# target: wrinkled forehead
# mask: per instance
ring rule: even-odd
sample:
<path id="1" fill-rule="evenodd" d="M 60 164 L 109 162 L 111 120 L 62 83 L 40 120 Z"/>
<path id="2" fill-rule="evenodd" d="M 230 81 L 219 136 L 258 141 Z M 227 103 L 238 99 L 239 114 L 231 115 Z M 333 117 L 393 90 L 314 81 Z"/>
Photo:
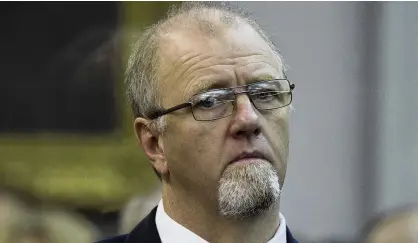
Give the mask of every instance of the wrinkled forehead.
<path id="1" fill-rule="evenodd" d="M 223 65 L 227 63 L 233 58 L 243 57 L 243 65 L 247 62 L 256 61 L 266 66 L 273 67 L 277 73 L 283 73 L 281 61 L 265 40 L 248 24 L 243 24 L 218 30 L 216 35 L 209 36 L 199 32 L 194 29 L 182 29 L 166 34 L 161 40 L 158 53 L 159 63 L 157 72 L 161 75 L 161 85 L 170 86 L 167 82 L 171 82 L 176 78 L 174 73 L 183 68 L 185 72 L 192 70 L 197 67 L 202 68 L 209 63 L 214 67 Z"/>

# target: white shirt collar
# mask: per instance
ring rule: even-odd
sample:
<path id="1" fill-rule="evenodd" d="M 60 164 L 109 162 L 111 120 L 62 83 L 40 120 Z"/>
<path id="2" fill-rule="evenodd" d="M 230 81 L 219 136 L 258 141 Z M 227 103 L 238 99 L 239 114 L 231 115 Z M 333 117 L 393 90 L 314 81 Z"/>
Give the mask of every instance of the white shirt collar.
<path id="1" fill-rule="evenodd" d="M 197 243 L 209 243 L 188 229 L 184 227 L 178 223 L 168 216 L 164 210 L 163 203 L 161 199 L 157 208 L 156 217 L 156 226 L 162 243 L 176 243 L 180 242 Z M 280 219 L 280 225 L 274 236 L 267 243 L 287 243 L 286 234 L 286 224 L 284 216 L 280 213 L 279 215 Z"/>

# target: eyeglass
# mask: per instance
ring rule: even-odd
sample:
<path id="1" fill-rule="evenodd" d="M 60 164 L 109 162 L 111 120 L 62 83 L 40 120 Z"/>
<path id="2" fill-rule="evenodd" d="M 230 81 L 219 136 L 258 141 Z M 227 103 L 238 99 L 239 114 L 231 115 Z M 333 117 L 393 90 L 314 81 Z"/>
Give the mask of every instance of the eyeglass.
<path id="1" fill-rule="evenodd" d="M 277 79 L 273 80 L 255 82 L 247 85 L 228 88 L 214 89 L 197 94 L 192 96 L 188 102 L 178 105 L 168 109 L 156 111 L 150 115 L 149 119 L 155 119 L 164 115 L 190 106 L 194 119 L 198 121 L 210 121 L 219 119 L 232 115 L 235 105 L 236 96 L 240 94 L 248 94 L 251 102 L 257 110 L 271 110 L 285 107 L 291 104 L 292 100 L 292 92 L 295 87 L 295 84 L 291 84 L 287 79 Z"/>

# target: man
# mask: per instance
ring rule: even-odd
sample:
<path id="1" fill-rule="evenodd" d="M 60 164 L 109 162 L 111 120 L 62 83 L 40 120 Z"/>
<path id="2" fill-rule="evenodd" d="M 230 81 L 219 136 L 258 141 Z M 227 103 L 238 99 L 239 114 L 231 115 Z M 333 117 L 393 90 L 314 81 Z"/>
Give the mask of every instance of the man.
<path id="1" fill-rule="evenodd" d="M 162 182 L 162 199 L 157 207 L 128 234 L 102 241 L 102 243 L 117 243 L 162 242 L 166 243 L 229 242 L 249 243 L 262 242 L 276 243 L 295 242 L 279 209 L 279 199 L 286 172 L 288 153 L 288 133 L 290 105 L 294 86 L 286 79 L 283 61 L 273 45 L 254 20 L 222 3 L 214 4 L 188 2 L 170 13 L 166 19 L 146 31 L 138 41 L 131 56 L 126 73 L 126 81 L 128 85 L 128 95 L 136 118 L 134 124 L 138 141 Z"/>

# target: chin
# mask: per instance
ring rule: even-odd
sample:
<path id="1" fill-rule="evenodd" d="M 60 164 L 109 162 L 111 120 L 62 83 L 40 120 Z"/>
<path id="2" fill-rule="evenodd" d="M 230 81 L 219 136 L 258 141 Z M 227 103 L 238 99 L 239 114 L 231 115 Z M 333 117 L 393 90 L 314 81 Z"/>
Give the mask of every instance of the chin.
<path id="1" fill-rule="evenodd" d="M 228 166 L 223 173 L 219 182 L 218 193 L 218 207 L 220 215 L 233 219 L 246 219 L 255 217 L 271 209 L 278 201 L 280 197 L 281 189 L 278 174 L 274 168 L 270 163 L 246 163 L 245 165 L 233 166 Z"/>

